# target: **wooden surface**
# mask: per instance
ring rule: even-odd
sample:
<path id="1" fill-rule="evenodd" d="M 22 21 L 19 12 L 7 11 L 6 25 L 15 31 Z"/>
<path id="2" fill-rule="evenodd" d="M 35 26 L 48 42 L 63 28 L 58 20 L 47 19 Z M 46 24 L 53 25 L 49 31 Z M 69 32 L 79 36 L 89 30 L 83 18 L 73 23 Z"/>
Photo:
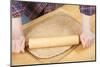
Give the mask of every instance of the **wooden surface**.
<path id="1" fill-rule="evenodd" d="M 67 54 L 69 55 L 63 54 L 66 55 L 62 58 L 58 57 L 60 56 L 54 58 L 57 58 L 55 59 L 60 58 L 59 62 L 67 62 L 82 61 L 95 60 L 95 43 L 89 48 L 82 48 L 82 46 L 81 45 L 77 47 L 72 51 L 70 52 L 72 53 Z M 12 64 L 15 65 L 19 65 L 34 64 L 40 64 L 43 62 L 39 62 L 35 56 L 34 57 L 30 54 L 27 52 L 23 53 L 17 54 L 12 54 Z M 66 5 L 64 6 L 60 9 L 66 12 L 66 13 L 74 18 L 81 24 L 81 15 L 79 10 L 79 6 L 73 5 L 75 6 L 70 5 Z M 95 15 L 93 15 L 91 21 L 92 19 L 92 30 L 95 34 Z M 52 60 L 51 58 L 50 62 Z M 61 56 L 63 56 L 62 54 Z M 40 61 L 42 61 L 41 59 Z"/>

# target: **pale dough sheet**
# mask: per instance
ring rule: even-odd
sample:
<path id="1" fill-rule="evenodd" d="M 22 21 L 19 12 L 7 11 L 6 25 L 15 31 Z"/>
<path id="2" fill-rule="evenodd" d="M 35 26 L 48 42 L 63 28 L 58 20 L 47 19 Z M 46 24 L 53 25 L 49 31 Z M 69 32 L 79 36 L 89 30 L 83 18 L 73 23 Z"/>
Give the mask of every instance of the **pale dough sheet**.
<path id="1" fill-rule="evenodd" d="M 42 58 L 49 58 L 57 55 L 65 51 L 66 50 L 67 50 L 72 46 L 69 46 L 65 47 L 59 47 L 49 48 L 37 49 L 30 49 L 30 52 L 36 56 Z"/>
<path id="2" fill-rule="evenodd" d="M 28 34 L 27 36 L 30 38 L 34 38 L 49 37 L 53 37 L 70 35 L 79 34 L 80 33 L 80 28 L 81 30 L 80 25 L 79 23 L 78 25 L 78 22 L 69 16 L 64 13 L 61 13 L 57 14 L 52 15 L 54 16 L 48 17 L 40 22 L 40 23 L 34 25 L 31 30 Z M 72 46 L 65 46 L 61 47 L 57 47 L 51 48 L 47 48 L 33 49 L 30 50 L 31 53 L 40 58 L 48 58 L 59 54 L 65 51 L 66 50 L 67 50 Z M 42 47 L 42 42 L 41 45 Z M 78 30 L 79 32 L 77 32 Z"/>

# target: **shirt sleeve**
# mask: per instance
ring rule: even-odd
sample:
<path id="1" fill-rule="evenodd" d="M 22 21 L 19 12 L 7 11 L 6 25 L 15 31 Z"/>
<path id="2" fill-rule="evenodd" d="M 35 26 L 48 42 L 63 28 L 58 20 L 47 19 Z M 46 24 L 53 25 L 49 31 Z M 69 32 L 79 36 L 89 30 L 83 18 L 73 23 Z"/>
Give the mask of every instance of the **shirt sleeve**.
<path id="1" fill-rule="evenodd" d="M 16 17 L 21 16 L 22 12 L 24 11 L 25 7 L 23 7 L 23 5 L 21 1 L 15 1 L 11 3 L 11 13 L 12 17 Z"/>
<path id="2" fill-rule="evenodd" d="M 44 9 L 43 14 L 49 13 L 50 12 L 64 5 L 62 4 L 50 3 L 48 3 L 46 7 Z"/>
<path id="3" fill-rule="evenodd" d="M 86 15 L 90 15 L 89 16 L 94 14 L 96 11 L 96 7 L 94 6 L 85 5 L 81 5 L 80 8 L 80 12 Z"/>
<path id="4" fill-rule="evenodd" d="M 25 5 L 26 9 L 24 10 L 24 14 L 31 20 L 32 20 L 38 17 L 42 14 L 44 8 L 46 7 L 47 3 L 37 2 L 24 2 L 24 3 L 26 6 Z"/>

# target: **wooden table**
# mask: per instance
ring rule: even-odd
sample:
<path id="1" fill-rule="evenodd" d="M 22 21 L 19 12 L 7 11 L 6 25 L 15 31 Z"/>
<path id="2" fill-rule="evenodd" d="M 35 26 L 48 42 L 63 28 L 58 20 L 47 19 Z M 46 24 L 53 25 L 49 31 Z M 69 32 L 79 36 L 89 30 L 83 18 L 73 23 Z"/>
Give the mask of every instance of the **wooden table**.
<path id="1" fill-rule="evenodd" d="M 95 54 L 95 43 L 89 48 L 82 48 L 82 46 L 81 45 L 76 48 L 69 54 L 60 60 L 59 62 L 68 62 L 83 61 L 95 61 L 96 60 L 95 57 L 96 57 Z M 12 54 L 12 65 L 19 65 L 34 64 L 40 64 L 42 63 L 38 62 L 36 58 L 31 55 L 27 52 L 23 53 L 17 54 Z M 74 18 L 80 23 L 81 23 L 81 19 L 82 21 L 80 12 L 79 7 L 78 5 L 77 5 L 66 5 L 60 8 L 63 10 L 65 10 L 67 14 L 68 14 Z M 92 31 L 95 32 L 95 15 L 93 15 L 91 21 L 92 19 Z"/>

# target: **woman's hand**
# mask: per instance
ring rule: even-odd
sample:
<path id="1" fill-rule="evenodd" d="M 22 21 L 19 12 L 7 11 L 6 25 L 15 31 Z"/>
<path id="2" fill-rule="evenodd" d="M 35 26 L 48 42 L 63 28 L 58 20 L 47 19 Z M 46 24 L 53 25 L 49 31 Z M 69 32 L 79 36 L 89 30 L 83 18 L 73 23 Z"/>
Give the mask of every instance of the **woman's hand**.
<path id="1" fill-rule="evenodd" d="M 17 17 L 19 18 L 12 18 L 12 51 L 13 53 L 17 53 L 24 52 L 25 44 L 25 38 L 23 32 L 21 20 L 21 17 Z"/>
<path id="2" fill-rule="evenodd" d="M 84 32 L 80 35 L 81 43 L 82 41 L 82 45 L 85 49 L 85 47 L 90 47 L 94 41 L 95 37 L 95 36 L 92 32 L 88 33 L 84 33 Z"/>
<path id="3" fill-rule="evenodd" d="M 17 39 L 13 39 L 12 42 L 12 51 L 13 53 L 17 53 L 24 52 L 25 43 L 25 39 L 24 36 L 21 36 Z"/>

